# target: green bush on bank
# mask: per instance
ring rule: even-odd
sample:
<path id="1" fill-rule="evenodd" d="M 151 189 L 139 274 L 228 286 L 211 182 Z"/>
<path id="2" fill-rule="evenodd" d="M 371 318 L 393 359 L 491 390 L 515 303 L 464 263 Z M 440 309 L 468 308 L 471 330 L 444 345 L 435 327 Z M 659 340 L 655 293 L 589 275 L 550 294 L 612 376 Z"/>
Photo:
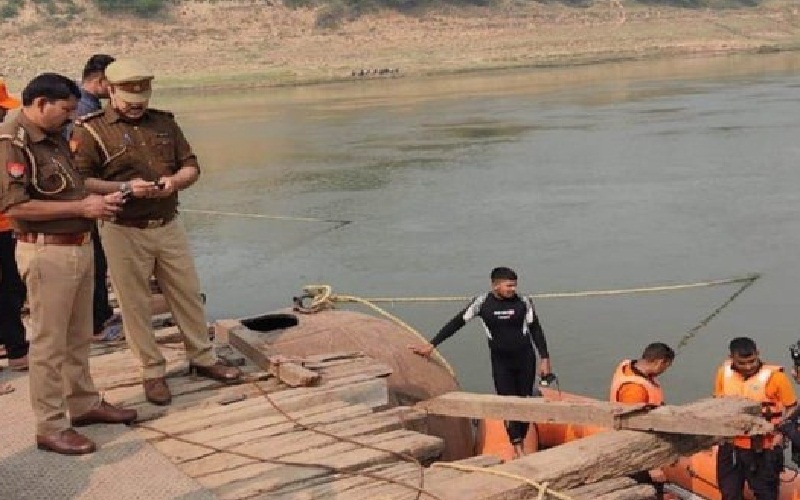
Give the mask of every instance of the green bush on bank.
<path id="1" fill-rule="evenodd" d="M 102 12 L 109 13 L 131 14 L 141 17 L 153 17 L 162 12 L 170 0 L 93 0 Z M 31 4 L 36 5 L 39 12 L 43 9 L 48 15 L 58 15 L 62 14 L 73 15 L 80 13 L 84 10 L 75 4 L 73 0 L 31 0 Z M 26 4 L 26 0 L 0 0 L 0 20 L 15 18 Z"/>
<path id="2" fill-rule="evenodd" d="M 7 19 L 15 17 L 18 15 L 20 9 L 24 4 L 24 0 L 6 0 L 0 7 L 0 19 Z"/>
<path id="3" fill-rule="evenodd" d="M 95 0 L 102 12 L 113 13 L 131 13 L 143 17 L 153 17 L 162 11 L 167 4 L 167 0 Z"/>

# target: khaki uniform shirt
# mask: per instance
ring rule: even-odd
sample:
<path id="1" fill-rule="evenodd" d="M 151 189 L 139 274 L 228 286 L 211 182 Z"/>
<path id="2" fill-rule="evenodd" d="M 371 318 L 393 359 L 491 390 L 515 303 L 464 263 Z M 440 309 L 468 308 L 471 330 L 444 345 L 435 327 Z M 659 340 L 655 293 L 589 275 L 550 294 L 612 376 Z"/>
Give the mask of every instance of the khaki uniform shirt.
<path id="1" fill-rule="evenodd" d="M 20 113 L 12 120 L 0 125 L 0 212 L 5 212 L 12 206 L 32 200 L 59 201 L 80 200 L 86 198 L 88 194 L 80 175 L 73 166 L 68 145 L 60 133 L 47 133 L 25 117 L 24 113 Z M 93 221 L 83 218 L 66 218 L 46 221 L 36 221 L 13 219 L 12 224 L 17 232 L 37 232 L 51 234 L 89 232 Z"/>
<path id="2" fill-rule="evenodd" d="M 84 178 L 97 178 L 102 180 L 123 182 L 138 178 L 154 182 L 163 176 L 168 176 L 189 165 L 199 169 L 196 157 L 179 126 L 171 113 L 148 108 L 141 119 L 134 121 L 127 120 L 116 112 L 110 105 L 103 110 L 87 115 L 76 121 L 70 141 L 73 150 L 76 167 Z M 118 216 L 117 220 L 153 220 L 173 217 L 177 210 L 178 201 L 177 192 L 166 198 L 134 198 L 126 202 Z"/>

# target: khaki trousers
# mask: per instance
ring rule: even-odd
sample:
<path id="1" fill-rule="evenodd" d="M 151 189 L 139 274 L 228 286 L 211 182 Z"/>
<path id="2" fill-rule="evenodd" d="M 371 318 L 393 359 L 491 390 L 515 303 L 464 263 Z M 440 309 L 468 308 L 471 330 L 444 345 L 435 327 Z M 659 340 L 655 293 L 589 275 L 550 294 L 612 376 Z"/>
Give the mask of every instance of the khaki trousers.
<path id="1" fill-rule="evenodd" d="M 80 246 L 55 245 L 17 242 L 16 257 L 19 270 L 26 284 L 31 318 L 29 360 L 31 402 L 36 420 L 37 435 L 45 435 L 68 429 L 70 425 L 66 417 L 66 410 L 73 417 L 79 416 L 99 406 L 100 398 L 89 373 L 89 354 L 92 337 L 92 298 L 94 278 L 93 249 L 91 242 Z"/>
<path id="2" fill-rule="evenodd" d="M 208 332 L 198 279 L 185 230 L 180 220 L 176 218 L 165 226 L 145 229 L 133 228 L 106 222 L 100 225 L 100 232 L 108 263 L 112 283 L 121 309 L 124 331 L 128 344 L 142 363 L 143 377 L 147 379 L 165 376 L 166 363 L 153 334 L 149 280 L 151 275 L 155 275 L 174 319 L 182 334 L 188 360 L 193 364 L 207 366 L 216 362 Z"/>

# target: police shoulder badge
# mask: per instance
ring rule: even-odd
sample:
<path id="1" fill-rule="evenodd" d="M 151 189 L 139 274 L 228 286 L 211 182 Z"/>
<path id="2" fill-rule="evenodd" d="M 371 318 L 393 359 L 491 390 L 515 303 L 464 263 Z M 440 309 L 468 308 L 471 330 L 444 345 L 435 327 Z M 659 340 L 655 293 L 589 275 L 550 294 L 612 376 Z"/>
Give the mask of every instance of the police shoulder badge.
<path id="1" fill-rule="evenodd" d="M 6 170 L 8 174 L 11 178 L 16 180 L 20 179 L 24 176 L 25 170 L 25 165 L 21 163 L 13 162 L 9 162 L 6 166 Z"/>

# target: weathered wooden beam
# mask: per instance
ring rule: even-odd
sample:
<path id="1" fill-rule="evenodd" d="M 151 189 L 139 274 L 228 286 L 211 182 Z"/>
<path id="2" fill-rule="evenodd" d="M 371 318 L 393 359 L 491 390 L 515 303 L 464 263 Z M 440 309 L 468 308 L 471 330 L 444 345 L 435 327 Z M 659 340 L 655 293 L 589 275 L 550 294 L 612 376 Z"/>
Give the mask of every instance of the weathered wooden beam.
<path id="1" fill-rule="evenodd" d="M 629 477 L 619 477 L 581 486 L 563 491 L 565 495 L 574 500 L 596 500 L 599 496 L 636 486 L 637 482 Z"/>
<path id="2" fill-rule="evenodd" d="M 656 498 L 656 492 L 653 486 L 645 484 L 639 484 L 625 489 L 612 492 L 599 496 L 591 497 L 591 500 L 652 500 Z"/>
<path id="3" fill-rule="evenodd" d="M 677 460 L 680 456 L 693 454 L 709 447 L 715 442 L 715 438 L 707 436 L 691 436 L 663 433 L 650 433 L 626 430 L 605 432 L 523 457 L 489 469 L 520 476 L 542 483 L 547 482 L 551 488 L 559 491 L 659 467 Z M 443 499 L 510 500 L 534 497 L 537 490 L 532 486 L 519 480 L 487 474 L 473 473 L 456 481 L 432 482 L 425 485 L 428 490 Z M 752 401 L 725 398 L 714 400 L 714 406 L 706 400 L 677 407 L 673 411 L 689 415 L 706 411 L 711 418 L 726 419 L 753 408 Z"/>
<path id="4" fill-rule="evenodd" d="M 320 379 L 320 375 L 294 362 L 283 362 L 265 352 L 261 347 L 262 343 L 255 332 L 242 326 L 228 330 L 228 340 L 230 345 L 238 350 L 247 358 L 263 370 L 271 373 L 284 383 L 292 387 L 307 386 L 313 385 Z"/>
<path id="5" fill-rule="evenodd" d="M 729 437 L 746 434 L 763 434 L 772 430 L 772 425 L 758 415 L 761 408 L 751 402 L 743 408 L 742 412 L 731 414 L 723 420 L 709 415 L 707 409 L 717 407 L 719 399 L 708 398 L 699 402 L 698 410 L 692 413 L 674 406 L 660 407 L 656 410 L 648 410 L 642 405 L 629 405 L 600 401 L 557 401 L 540 398 L 527 398 L 458 392 L 451 392 L 416 404 L 432 414 L 462 417 L 528 421 L 544 423 L 566 423 L 601 426 L 611 429 L 623 429 L 668 432 L 721 437 Z"/>

